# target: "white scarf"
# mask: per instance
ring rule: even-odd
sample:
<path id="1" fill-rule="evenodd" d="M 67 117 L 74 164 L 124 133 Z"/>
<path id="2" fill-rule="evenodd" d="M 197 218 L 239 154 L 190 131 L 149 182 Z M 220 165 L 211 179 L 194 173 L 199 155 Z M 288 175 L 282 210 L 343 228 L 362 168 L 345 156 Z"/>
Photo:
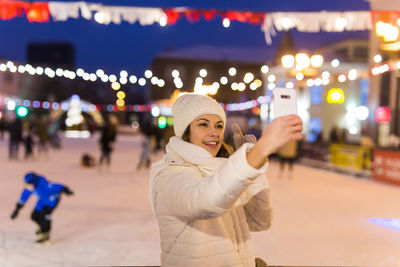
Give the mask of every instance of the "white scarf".
<path id="1" fill-rule="evenodd" d="M 158 179 L 165 170 L 171 165 L 190 165 L 196 167 L 207 176 L 212 174 L 222 166 L 227 160 L 227 158 L 214 157 L 205 149 L 197 145 L 185 141 L 178 137 L 175 136 L 170 138 L 169 142 L 166 147 L 166 155 L 160 160 L 152 164 L 150 175 L 150 200 L 153 211 L 155 214 L 155 200 L 156 194 L 155 189 L 158 182 Z"/>

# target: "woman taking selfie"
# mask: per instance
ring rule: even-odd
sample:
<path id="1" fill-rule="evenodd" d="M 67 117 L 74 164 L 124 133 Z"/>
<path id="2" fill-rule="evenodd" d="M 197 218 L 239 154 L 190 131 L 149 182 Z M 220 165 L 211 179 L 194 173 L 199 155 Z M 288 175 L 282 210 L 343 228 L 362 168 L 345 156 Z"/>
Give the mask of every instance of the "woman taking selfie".
<path id="1" fill-rule="evenodd" d="M 268 165 L 268 156 L 292 139 L 301 139 L 302 121 L 297 115 L 289 115 L 272 121 L 265 129 L 259 140 L 254 143 L 245 143 L 253 138 L 241 135 L 240 129 L 234 129 L 236 151 L 230 155 L 226 146 L 223 142 L 226 120 L 225 112 L 219 103 L 207 96 L 194 94 L 186 94 L 177 98 L 172 108 L 174 119 L 174 131 L 176 136 L 172 137 L 166 147 L 166 154 L 163 159 L 152 164 L 150 190 L 152 207 L 157 217 L 160 229 L 161 247 L 161 266 L 255 266 L 255 259 L 250 232 L 267 230 L 271 223 L 271 207 L 266 172 Z"/>

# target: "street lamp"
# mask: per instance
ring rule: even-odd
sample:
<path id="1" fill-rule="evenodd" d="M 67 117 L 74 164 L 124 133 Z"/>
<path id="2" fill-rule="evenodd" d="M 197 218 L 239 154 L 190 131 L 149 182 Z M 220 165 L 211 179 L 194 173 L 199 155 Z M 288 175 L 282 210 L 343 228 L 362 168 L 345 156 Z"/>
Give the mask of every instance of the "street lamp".
<path id="1" fill-rule="evenodd" d="M 282 56 L 281 60 L 283 68 L 292 68 L 296 62 L 296 69 L 300 71 L 310 66 L 314 68 L 318 68 L 322 66 L 323 62 L 323 58 L 322 55 L 313 55 L 310 57 L 305 53 L 298 53 L 294 56 L 289 54 Z"/>

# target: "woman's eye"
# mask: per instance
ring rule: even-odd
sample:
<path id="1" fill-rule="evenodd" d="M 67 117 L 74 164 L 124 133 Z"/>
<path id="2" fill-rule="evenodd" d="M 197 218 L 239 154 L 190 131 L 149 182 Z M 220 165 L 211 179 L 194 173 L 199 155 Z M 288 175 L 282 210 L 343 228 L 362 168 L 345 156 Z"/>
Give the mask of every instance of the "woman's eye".
<path id="1" fill-rule="evenodd" d="M 217 125 L 217 129 L 218 128 L 222 129 L 223 127 L 223 125 Z"/>
<path id="2" fill-rule="evenodd" d="M 206 123 L 202 123 L 198 125 L 200 126 L 204 127 L 202 126 L 207 126 L 207 124 Z"/>

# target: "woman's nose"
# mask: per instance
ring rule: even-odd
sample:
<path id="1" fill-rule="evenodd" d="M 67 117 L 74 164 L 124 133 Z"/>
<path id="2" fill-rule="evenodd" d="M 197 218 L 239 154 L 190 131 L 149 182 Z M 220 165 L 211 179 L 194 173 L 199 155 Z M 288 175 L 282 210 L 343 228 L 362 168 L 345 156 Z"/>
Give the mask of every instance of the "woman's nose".
<path id="1" fill-rule="evenodd" d="M 211 136 L 218 136 L 218 130 L 215 128 L 211 128 L 210 133 Z"/>

